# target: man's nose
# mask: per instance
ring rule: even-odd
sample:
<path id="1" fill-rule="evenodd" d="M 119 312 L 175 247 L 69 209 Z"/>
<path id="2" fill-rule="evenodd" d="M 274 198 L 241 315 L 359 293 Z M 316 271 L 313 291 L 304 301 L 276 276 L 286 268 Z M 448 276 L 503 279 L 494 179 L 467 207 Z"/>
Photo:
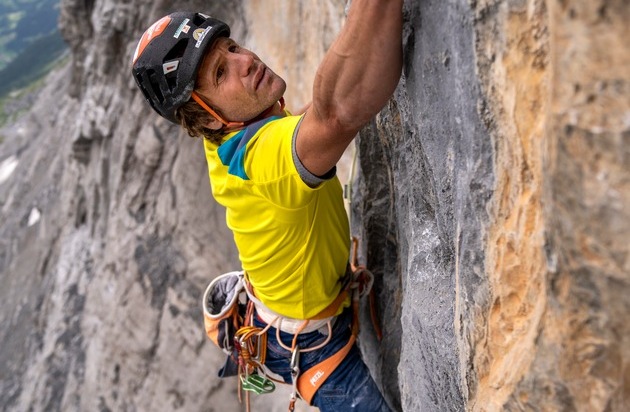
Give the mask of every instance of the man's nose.
<path id="1" fill-rule="evenodd" d="M 237 73 L 238 71 L 239 76 L 244 77 L 248 76 L 253 68 L 254 64 L 254 57 L 248 54 L 238 53 L 233 53 L 229 55 L 231 59 L 237 68 Z"/>

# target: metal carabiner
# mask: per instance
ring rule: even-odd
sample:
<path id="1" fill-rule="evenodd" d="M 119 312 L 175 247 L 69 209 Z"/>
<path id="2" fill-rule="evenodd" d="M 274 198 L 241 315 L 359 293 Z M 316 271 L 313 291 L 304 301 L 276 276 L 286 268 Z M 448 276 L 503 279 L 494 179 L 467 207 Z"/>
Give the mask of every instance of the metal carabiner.
<path id="1" fill-rule="evenodd" d="M 289 406 L 289 411 L 294 411 L 295 405 L 297 398 L 298 393 L 297 386 L 298 379 L 300 371 L 299 365 L 300 357 L 300 349 L 297 345 L 292 351 L 291 361 L 290 363 L 292 382 L 292 389 Z"/>
<path id="2" fill-rule="evenodd" d="M 290 369 L 291 367 L 291 374 L 294 379 L 298 376 L 300 371 L 299 367 L 300 355 L 300 350 L 299 346 L 296 346 L 293 350 L 291 358 Z"/>

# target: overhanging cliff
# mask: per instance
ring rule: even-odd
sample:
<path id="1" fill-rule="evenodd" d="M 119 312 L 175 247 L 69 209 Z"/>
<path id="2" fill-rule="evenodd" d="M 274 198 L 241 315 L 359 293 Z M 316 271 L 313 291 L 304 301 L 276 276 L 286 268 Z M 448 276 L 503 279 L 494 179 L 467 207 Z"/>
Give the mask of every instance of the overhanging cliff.
<path id="1" fill-rule="evenodd" d="M 351 212 L 354 233 L 361 238 L 361 258 L 376 274 L 377 305 L 385 337 L 378 343 L 366 317 L 360 341 L 365 357 L 394 409 L 408 411 L 489 411 L 512 410 L 622 411 L 630 402 L 630 328 L 625 321 L 630 313 L 630 267 L 628 237 L 630 230 L 630 93 L 629 8 L 624 0 L 563 2 L 554 0 L 466 1 L 421 0 L 405 2 L 405 72 L 393 99 L 357 139 L 357 170 L 352 181 Z M 161 15 L 176 9 L 204 10 L 231 23 L 234 37 L 253 49 L 290 83 L 286 101 L 295 109 L 309 101 L 311 79 L 318 63 L 342 23 L 345 3 L 331 0 L 200 2 L 93 0 L 62 0 L 61 26 L 73 53 L 71 64 L 51 76 L 29 113 L 3 131 L 0 162 L 18 163 L 9 179 L 0 183 L 0 271 L 4 283 L 0 293 L 0 405 L 7 410 L 154 410 L 175 411 L 239 410 L 233 382 L 214 378 L 223 356 L 203 337 L 199 299 L 209 278 L 239 265 L 220 209 L 211 199 L 201 145 L 152 113 L 136 90 L 129 73 L 131 54 L 143 29 Z M 255 399 L 255 410 L 286 410 L 286 395 Z"/>

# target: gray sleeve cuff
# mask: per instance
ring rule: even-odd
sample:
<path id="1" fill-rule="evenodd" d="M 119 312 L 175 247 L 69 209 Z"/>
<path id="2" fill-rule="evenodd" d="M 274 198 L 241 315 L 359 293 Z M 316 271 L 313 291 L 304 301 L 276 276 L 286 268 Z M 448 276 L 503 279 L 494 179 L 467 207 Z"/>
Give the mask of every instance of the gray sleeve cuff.
<path id="1" fill-rule="evenodd" d="M 296 147 L 296 140 L 298 131 L 302 121 L 303 117 L 298 123 L 294 131 L 292 138 L 292 155 L 294 163 L 299 174 L 304 183 L 306 183 L 310 188 L 315 188 L 325 181 L 329 180 L 335 176 L 336 172 L 336 166 L 334 167 L 323 176 L 318 176 L 313 174 L 309 171 L 306 168 L 302 163 L 297 154 Z"/>

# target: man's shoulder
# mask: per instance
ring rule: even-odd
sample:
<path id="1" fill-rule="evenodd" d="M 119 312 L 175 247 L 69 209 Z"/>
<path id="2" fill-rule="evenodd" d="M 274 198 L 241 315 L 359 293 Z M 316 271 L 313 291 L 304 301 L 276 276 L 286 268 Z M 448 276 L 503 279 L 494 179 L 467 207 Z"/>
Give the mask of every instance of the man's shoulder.
<path id="1" fill-rule="evenodd" d="M 264 119 L 248 126 L 240 132 L 241 136 L 234 136 L 240 140 L 239 146 L 245 148 L 249 152 L 251 152 L 270 147 L 291 147 L 292 141 L 301 119 L 301 116 L 294 116 L 276 117 L 278 116 Z"/>
<path id="2" fill-rule="evenodd" d="M 252 133 L 258 135 L 266 133 L 279 134 L 293 134 L 297 125 L 298 125 L 302 117 L 300 116 L 287 115 L 289 116 L 273 116 L 252 124 L 245 128 L 246 132 Z"/>
<path id="3" fill-rule="evenodd" d="M 282 175 L 292 174 L 295 170 L 293 164 L 291 151 L 294 132 L 300 120 L 300 116 L 272 116 L 255 122 L 237 131 L 227 134 L 220 144 L 204 140 L 204 148 L 208 161 L 220 168 L 222 166 L 229 169 L 228 173 L 234 174 L 248 180 L 256 176 L 258 181 L 268 181 Z"/>
<path id="4" fill-rule="evenodd" d="M 285 116 L 271 116 L 252 123 L 238 130 L 229 132 L 224 135 L 220 143 L 215 143 L 208 139 L 204 139 L 204 147 L 208 150 L 216 150 L 227 143 L 228 145 L 238 141 L 241 146 L 248 143 L 253 139 L 267 133 L 275 135 L 285 133 L 293 134 L 297 125 L 301 121 L 301 116 L 296 116 L 288 114 Z"/>

